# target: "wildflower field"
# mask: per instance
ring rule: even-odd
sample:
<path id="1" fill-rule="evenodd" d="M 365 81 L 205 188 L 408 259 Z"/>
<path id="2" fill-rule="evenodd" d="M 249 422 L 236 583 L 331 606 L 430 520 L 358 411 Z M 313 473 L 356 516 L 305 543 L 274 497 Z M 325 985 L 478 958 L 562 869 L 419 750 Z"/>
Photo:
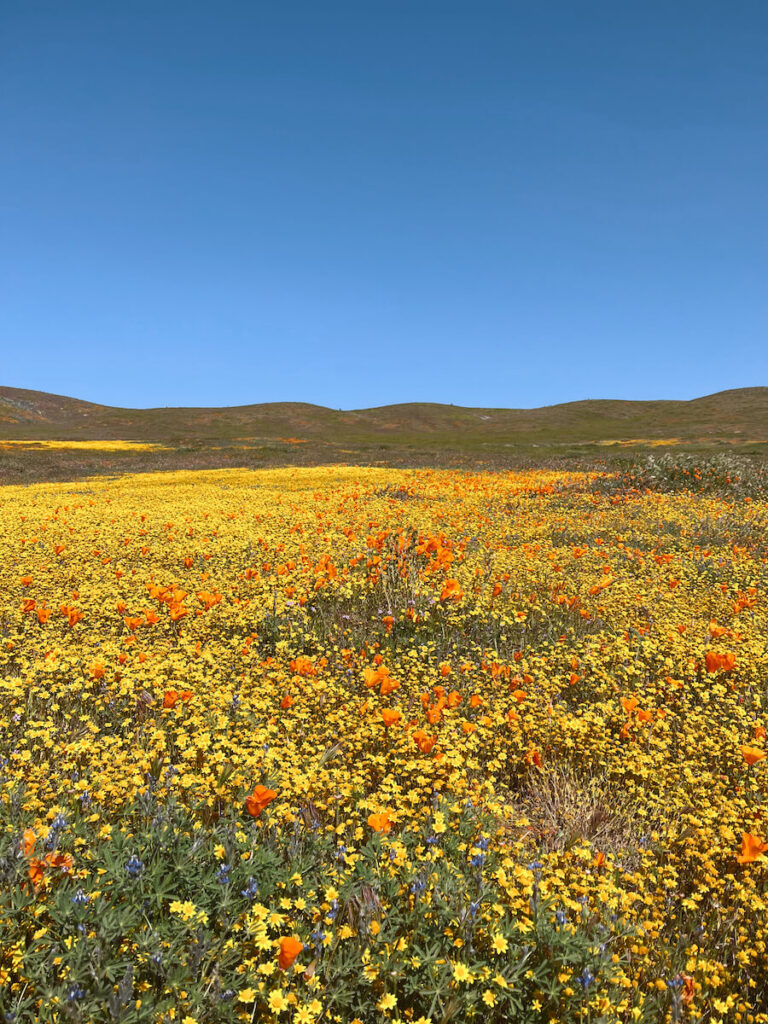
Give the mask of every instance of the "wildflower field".
<path id="1" fill-rule="evenodd" d="M 632 480 L 595 472 L 461 472 L 338 467 L 176 472 L 1 489 L 0 524 L 0 1010 L 8 1021 L 236 1022 L 545 1022 L 768 1021 L 765 779 L 768 768 L 768 498 L 691 468 Z"/>

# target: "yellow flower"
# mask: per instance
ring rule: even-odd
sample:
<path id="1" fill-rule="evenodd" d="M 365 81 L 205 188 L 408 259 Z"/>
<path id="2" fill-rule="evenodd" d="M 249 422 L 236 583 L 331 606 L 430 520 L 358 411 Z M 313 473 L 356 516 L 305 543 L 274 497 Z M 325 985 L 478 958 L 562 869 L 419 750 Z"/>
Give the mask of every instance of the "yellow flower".
<path id="1" fill-rule="evenodd" d="M 385 1011 L 393 1009 L 397 1004 L 396 997 L 390 993 L 382 995 L 377 1005 L 380 1010 Z"/>
<path id="2" fill-rule="evenodd" d="M 473 976 L 465 964 L 460 962 L 453 965 L 453 975 L 456 981 L 464 983 L 471 984 L 473 980 Z"/>
<path id="3" fill-rule="evenodd" d="M 238 1001 L 246 1004 L 253 1003 L 258 993 L 251 987 L 238 991 Z"/>
<path id="4" fill-rule="evenodd" d="M 506 953 L 508 948 L 508 940 L 500 933 L 495 933 L 491 942 L 492 948 L 497 955 L 500 954 Z"/>
<path id="5" fill-rule="evenodd" d="M 270 992 L 268 999 L 268 1004 L 271 1011 L 279 1014 L 289 1006 L 288 1000 L 287 1000 L 283 991 L 279 989 L 275 989 Z"/>

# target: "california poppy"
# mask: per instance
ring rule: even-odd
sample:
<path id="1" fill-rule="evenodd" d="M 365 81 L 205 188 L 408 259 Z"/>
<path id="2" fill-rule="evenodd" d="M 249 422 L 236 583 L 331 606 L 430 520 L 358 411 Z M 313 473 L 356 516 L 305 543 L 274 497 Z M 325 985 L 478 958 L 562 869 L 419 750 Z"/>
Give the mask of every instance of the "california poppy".
<path id="1" fill-rule="evenodd" d="M 382 719 L 386 728 L 396 725 L 401 720 L 401 714 L 399 711 L 388 709 L 382 709 L 381 712 Z"/>
<path id="2" fill-rule="evenodd" d="M 391 812 L 386 810 L 386 812 L 372 813 L 368 818 L 368 825 L 375 831 L 381 833 L 387 833 L 391 830 L 392 824 L 390 816 Z"/>
<path id="3" fill-rule="evenodd" d="M 437 738 L 436 735 L 429 736 L 425 731 L 420 729 L 413 734 L 413 739 L 421 752 L 425 754 L 430 753 L 434 746 Z"/>
<path id="4" fill-rule="evenodd" d="M 452 600 L 453 601 L 459 601 L 463 596 L 463 591 L 458 582 L 454 579 L 447 579 L 443 587 L 440 596 L 440 601 Z"/>
<path id="5" fill-rule="evenodd" d="M 279 965 L 282 970 L 286 970 L 292 966 L 296 959 L 303 950 L 304 947 L 302 942 L 294 937 L 289 936 L 281 938 L 280 943 L 280 952 L 278 958 Z"/>
<path id="6" fill-rule="evenodd" d="M 246 798 L 245 805 L 248 812 L 252 817 L 257 818 L 263 811 L 277 796 L 277 792 L 259 784 L 255 786 L 252 794 Z"/>
<path id="7" fill-rule="evenodd" d="M 757 837 L 749 833 L 743 832 L 742 836 L 741 853 L 736 857 L 738 864 L 748 864 L 757 860 L 768 848 L 768 843 L 764 843 Z"/>
<path id="8" fill-rule="evenodd" d="M 740 748 L 742 755 L 747 764 L 751 766 L 755 764 L 766 757 L 766 752 L 758 748 L 747 745 L 742 745 Z"/>

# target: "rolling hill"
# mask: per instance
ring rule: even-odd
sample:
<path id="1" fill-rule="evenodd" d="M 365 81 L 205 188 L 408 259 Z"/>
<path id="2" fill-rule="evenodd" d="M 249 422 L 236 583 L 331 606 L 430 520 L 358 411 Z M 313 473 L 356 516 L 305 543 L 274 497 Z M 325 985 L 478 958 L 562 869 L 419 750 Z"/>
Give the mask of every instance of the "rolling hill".
<path id="1" fill-rule="evenodd" d="M 127 440 L 160 442 L 171 446 L 191 443 L 227 445 L 292 438 L 318 443 L 483 450 L 519 446 L 584 445 L 672 440 L 698 445 L 759 443 L 768 442 L 768 386 L 730 390 L 689 401 L 646 401 L 586 400 L 533 409 L 479 409 L 418 402 L 345 412 L 303 403 L 273 403 L 224 408 L 182 408 L 128 409 L 106 406 L 37 391 L 0 386 L 0 440 Z"/>

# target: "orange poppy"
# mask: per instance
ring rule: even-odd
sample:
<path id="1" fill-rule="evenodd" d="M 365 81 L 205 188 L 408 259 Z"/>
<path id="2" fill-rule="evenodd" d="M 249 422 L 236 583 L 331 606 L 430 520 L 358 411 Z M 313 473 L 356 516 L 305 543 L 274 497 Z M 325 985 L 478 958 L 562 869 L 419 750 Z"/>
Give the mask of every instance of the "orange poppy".
<path id="1" fill-rule="evenodd" d="M 429 736 L 425 731 L 420 729 L 413 734 L 413 739 L 421 752 L 427 754 L 431 752 L 436 742 L 436 735 Z"/>
<path id="2" fill-rule="evenodd" d="M 463 591 L 457 580 L 453 579 L 447 579 L 443 587 L 440 596 L 440 601 L 445 601 L 449 600 L 456 601 L 460 601 L 463 596 Z"/>
<path id="3" fill-rule="evenodd" d="M 768 848 L 768 843 L 764 843 L 757 837 L 749 833 L 743 832 L 742 836 L 741 853 L 736 857 L 738 864 L 748 864 L 757 860 Z"/>
<path id="4" fill-rule="evenodd" d="M 252 794 L 246 798 L 245 805 L 248 812 L 252 817 L 257 818 L 263 811 L 277 796 L 277 792 L 259 784 L 255 786 Z"/>
<path id="5" fill-rule="evenodd" d="M 290 661 L 289 666 L 292 672 L 298 675 L 305 676 L 312 676 L 316 675 L 316 668 L 311 659 L 305 656 L 300 656 Z"/>
<path id="6" fill-rule="evenodd" d="M 695 996 L 695 981 L 693 977 L 689 975 L 683 974 L 682 976 L 684 983 L 682 995 L 682 1002 L 686 1005 L 692 1002 Z"/>
<path id="7" fill-rule="evenodd" d="M 389 833 L 392 827 L 391 814 L 390 810 L 385 812 L 373 813 L 368 817 L 368 825 L 375 831 L 381 833 Z"/>
<path id="8" fill-rule="evenodd" d="M 755 764 L 766 757 L 766 752 L 758 748 L 747 745 L 742 745 L 740 748 L 741 753 L 748 766 L 751 766 Z"/>
<path id="9" fill-rule="evenodd" d="M 65 873 L 69 872 L 73 865 L 73 857 L 69 854 L 55 853 L 51 852 L 46 854 L 44 858 L 31 858 L 29 866 L 29 877 L 35 889 L 39 888 L 45 877 L 46 868 L 59 868 Z M 25 832 L 25 851 L 27 845 L 26 834 Z"/>
<path id="10" fill-rule="evenodd" d="M 721 670 L 728 672 L 734 669 L 736 662 L 735 654 L 731 652 L 719 653 L 710 650 L 706 653 L 705 662 L 707 672 L 711 674 Z"/>
<path id="11" fill-rule="evenodd" d="M 396 725 L 401 720 L 401 714 L 399 711 L 388 709 L 382 709 L 381 712 L 382 719 L 386 728 Z"/>
<path id="12" fill-rule="evenodd" d="M 303 943 L 299 940 L 292 936 L 280 938 L 280 952 L 278 958 L 279 965 L 282 970 L 286 970 L 291 967 L 304 948 Z"/>

